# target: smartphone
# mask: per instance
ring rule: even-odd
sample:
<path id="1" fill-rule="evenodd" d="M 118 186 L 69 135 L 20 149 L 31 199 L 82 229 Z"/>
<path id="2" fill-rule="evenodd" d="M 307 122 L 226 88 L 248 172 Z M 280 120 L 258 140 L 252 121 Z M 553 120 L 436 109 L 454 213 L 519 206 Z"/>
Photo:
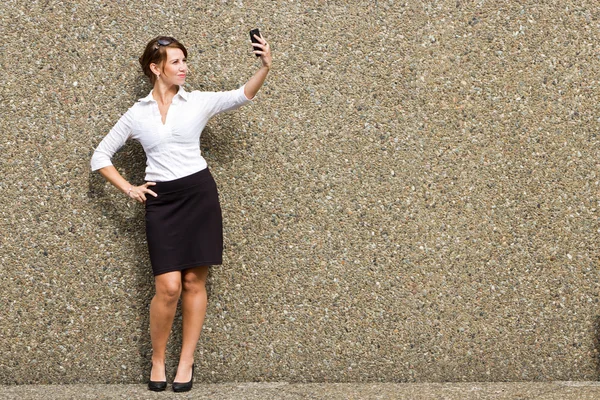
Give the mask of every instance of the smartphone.
<path id="1" fill-rule="evenodd" d="M 253 28 L 250 32 L 250 38 L 252 43 L 260 43 L 254 36 L 255 34 L 260 37 L 260 33 L 258 28 L 254 29 Z M 253 46 L 253 50 L 258 50 L 259 48 Z M 261 55 L 256 54 L 256 57 L 258 57 Z"/>

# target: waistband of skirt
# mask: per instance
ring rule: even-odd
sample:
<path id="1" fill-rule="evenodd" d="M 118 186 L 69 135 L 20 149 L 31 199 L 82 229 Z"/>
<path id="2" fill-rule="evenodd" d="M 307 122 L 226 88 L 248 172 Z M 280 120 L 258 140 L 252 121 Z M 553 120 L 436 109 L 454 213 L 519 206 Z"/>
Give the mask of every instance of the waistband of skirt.
<path id="1" fill-rule="evenodd" d="M 190 175 L 184 177 L 169 181 L 156 182 L 156 185 L 147 187 L 151 190 L 158 194 L 163 194 L 180 191 L 201 184 L 207 180 L 213 180 L 212 175 L 207 167 L 204 169 Z"/>

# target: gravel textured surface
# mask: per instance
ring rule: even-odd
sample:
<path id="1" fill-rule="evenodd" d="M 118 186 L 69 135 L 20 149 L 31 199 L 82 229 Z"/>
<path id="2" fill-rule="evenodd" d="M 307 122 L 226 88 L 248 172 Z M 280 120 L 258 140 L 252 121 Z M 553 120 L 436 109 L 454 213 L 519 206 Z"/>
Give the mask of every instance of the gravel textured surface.
<path id="1" fill-rule="evenodd" d="M 147 311 L 153 290 L 144 232 L 143 210 L 88 170 L 93 149 L 125 110 L 150 90 L 136 62 L 146 42 L 157 34 L 173 35 L 187 45 L 192 73 L 188 89 L 221 90 L 240 87 L 259 65 L 248 43 L 248 30 L 258 26 L 274 48 L 275 66 L 254 104 L 211 120 L 202 137 L 202 148 L 220 189 L 225 222 L 225 262 L 210 273 L 208 316 L 198 350 L 197 382 L 212 383 L 235 381 L 337 382 L 511 381 L 596 380 L 600 374 L 598 174 L 599 146 L 599 10 L 594 1 L 283 1 L 6 1 L 0 5 L 0 272 L 0 384 L 141 383 L 148 377 L 150 354 Z M 142 182 L 145 161 L 140 146 L 132 142 L 114 157 L 115 166 L 132 182 Z M 180 337 L 175 333 L 169 347 L 169 371 L 174 371 Z"/>
<path id="2" fill-rule="evenodd" d="M 159 393 L 150 392 L 143 385 L 83 385 L 36 385 L 0 386 L 0 396 L 7 400 L 70 399 L 78 400 L 93 399 L 126 399 L 130 400 L 165 399 L 258 400 L 286 400 L 309 399 L 340 400 L 427 400 L 435 399 L 452 400 L 513 400 L 517 399 L 554 400 L 597 400 L 600 396 L 600 385 L 596 382 L 565 382 L 527 383 L 414 383 L 394 384 L 390 383 L 366 384 L 298 384 L 276 383 L 238 383 L 197 385 L 188 393 L 174 393 L 169 390 Z"/>

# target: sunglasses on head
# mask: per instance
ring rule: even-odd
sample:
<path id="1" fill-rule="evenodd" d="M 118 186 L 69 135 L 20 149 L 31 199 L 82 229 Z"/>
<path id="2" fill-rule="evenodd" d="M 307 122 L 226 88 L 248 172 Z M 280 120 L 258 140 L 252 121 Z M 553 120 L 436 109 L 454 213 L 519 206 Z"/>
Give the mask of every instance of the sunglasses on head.
<path id="1" fill-rule="evenodd" d="M 157 40 L 157 46 L 153 49 L 155 50 L 159 50 L 157 49 L 161 46 L 166 46 L 174 42 L 175 40 L 175 39 L 171 37 L 166 37 L 168 38 L 162 38 Z"/>

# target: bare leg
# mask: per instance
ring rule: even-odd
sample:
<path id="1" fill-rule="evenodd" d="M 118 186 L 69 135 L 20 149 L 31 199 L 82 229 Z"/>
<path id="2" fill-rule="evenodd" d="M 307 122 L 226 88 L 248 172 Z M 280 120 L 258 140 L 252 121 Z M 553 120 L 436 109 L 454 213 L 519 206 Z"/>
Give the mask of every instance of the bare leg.
<path id="1" fill-rule="evenodd" d="M 150 381 L 166 381 L 165 364 L 165 357 L 166 347 L 177 307 L 177 302 L 182 291 L 181 278 L 182 274 L 178 271 L 175 271 L 155 276 L 156 293 L 151 303 L 150 310 L 150 332 L 152 344 L 152 368 Z"/>
<path id="2" fill-rule="evenodd" d="M 178 369 L 174 382 L 178 382 L 182 383 L 190 381 L 192 374 L 192 366 L 194 362 L 194 355 L 202 328 L 206 312 L 207 304 L 207 295 L 205 285 L 209 270 L 208 265 L 184 270 L 182 276 L 182 311 L 183 325 L 182 346 Z"/>

